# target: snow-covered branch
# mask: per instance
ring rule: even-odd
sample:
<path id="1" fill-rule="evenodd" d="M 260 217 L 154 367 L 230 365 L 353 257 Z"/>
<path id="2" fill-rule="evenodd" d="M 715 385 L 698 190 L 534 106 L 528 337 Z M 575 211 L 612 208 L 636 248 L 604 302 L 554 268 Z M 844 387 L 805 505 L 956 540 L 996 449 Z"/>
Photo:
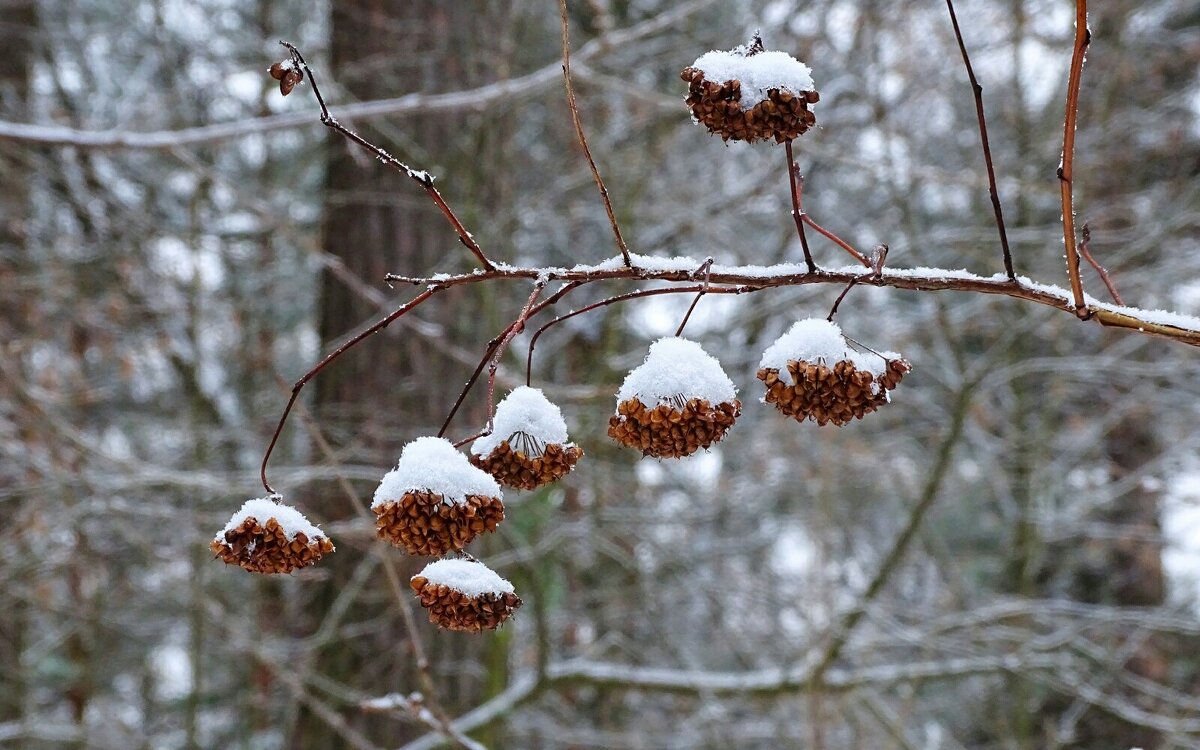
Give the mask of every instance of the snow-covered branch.
<path id="1" fill-rule="evenodd" d="M 671 257 L 644 256 L 634 253 L 632 267 L 624 267 L 619 257 L 594 265 L 579 265 L 572 267 L 520 267 L 499 263 L 494 271 L 417 278 L 390 274 L 389 281 L 446 287 L 504 279 L 526 279 L 585 283 L 618 280 L 680 282 L 696 282 L 695 270 L 704 263 L 703 259 L 679 256 Z M 886 268 L 879 275 L 857 283 L 913 291 L 955 291 L 1006 296 L 1075 313 L 1070 292 L 1062 287 L 1040 283 L 1022 275 L 1010 281 L 1004 273 L 982 276 L 961 270 L 916 267 L 912 268 Z M 786 263 L 769 266 L 749 265 L 729 265 L 713 263 L 707 275 L 713 285 L 740 286 L 747 292 L 770 288 L 822 284 L 845 285 L 862 274 L 858 266 L 816 270 L 810 274 L 803 265 Z M 1200 346 L 1200 318 L 1162 310 L 1153 310 L 1105 303 L 1087 295 L 1084 318 L 1105 326 L 1122 328 L 1172 339 L 1194 346 Z"/>

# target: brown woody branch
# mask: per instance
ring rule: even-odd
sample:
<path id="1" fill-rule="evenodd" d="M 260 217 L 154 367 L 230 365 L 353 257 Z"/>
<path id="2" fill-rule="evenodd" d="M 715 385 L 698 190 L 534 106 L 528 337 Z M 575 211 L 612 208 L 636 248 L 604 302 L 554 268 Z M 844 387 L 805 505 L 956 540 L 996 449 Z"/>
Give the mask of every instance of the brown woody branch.
<path id="1" fill-rule="evenodd" d="M 566 0 L 559 0 L 562 42 L 562 67 L 565 87 L 570 111 L 576 134 L 591 171 L 604 205 L 618 249 L 627 268 L 632 265 L 630 253 L 621 233 L 608 192 L 592 155 L 583 128 L 571 79 L 568 12 Z"/>
<path id="2" fill-rule="evenodd" d="M 792 141 L 785 142 L 785 151 L 788 168 L 789 185 L 792 203 L 792 214 L 807 266 L 809 272 L 815 272 L 817 269 L 813 260 L 804 229 L 803 214 L 801 207 L 801 197 L 797 180 L 798 168 L 794 160 Z"/>
<path id="3" fill-rule="evenodd" d="M 347 351 L 370 336 L 382 330 L 400 317 L 447 287 L 432 283 L 427 289 L 397 309 L 363 331 L 349 339 L 325 357 L 306 373 L 293 385 L 291 394 L 267 448 L 260 467 L 260 479 L 267 492 L 274 495 L 275 491 L 268 482 L 266 472 L 270 457 L 286 423 L 288 417 L 303 387 L 326 367 Z"/>
<path id="4" fill-rule="evenodd" d="M 798 219 L 812 228 L 848 253 L 864 266 L 870 267 L 870 261 L 860 252 L 843 239 L 818 224 L 801 208 L 804 183 L 804 179 L 800 172 L 799 167 L 789 157 L 789 168 L 792 174 L 794 214 Z M 787 149 L 790 157 L 790 142 Z"/>
<path id="5" fill-rule="evenodd" d="M 995 172 L 988 135 L 982 95 L 982 87 L 976 79 L 959 25 L 952 0 L 946 0 L 955 35 L 974 96 L 977 117 L 989 186 L 989 192 L 1002 249 L 1005 272 L 1009 279 L 1015 279 L 1015 273 L 996 181 Z"/>
<path id="6" fill-rule="evenodd" d="M 494 428 L 494 402 L 495 380 L 504 351 L 513 338 L 525 329 L 525 324 L 533 309 L 536 301 L 546 283 L 543 279 L 538 279 L 526 303 L 514 321 L 508 325 L 496 345 L 492 349 L 491 355 L 488 366 L 489 371 L 487 401 L 488 421 L 484 430 L 456 443 L 455 448 L 481 437 L 490 435 Z"/>
<path id="7" fill-rule="evenodd" d="M 461 222 L 434 185 L 434 177 L 427 172 L 414 169 L 343 125 L 331 114 L 320 90 L 314 75 L 295 46 L 285 41 L 279 42 L 290 51 L 296 64 L 300 65 L 307 75 L 321 110 L 321 123 L 334 130 L 362 147 L 384 163 L 394 168 L 421 186 L 456 233 L 461 244 L 468 249 L 485 269 L 492 270 L 493 266 L 471 234 Z"/>
<path id="8" fill-rule="evenodd" d="M 1062 218 L 1068 275 L 1073 297 L 1075 314 L 1085 319 L 1089 316 L 1079 273 L 1079 259 L 1075 237 L 1073 198 L 1073 157 L 1082 69 L 1086 50 L 1090 41 L 1090 31 L 1087 25 L 1087 0 L 1076 0 L 1076 30 L 1068 83 L 1061 162 L 1057 174 L 1060 184 L 1062 207 Z"/>
<path id="9" fill-rule="evenodd" d="M 1091 235 L 1089 226 L 1086 222 L 1082 228 L 1081 234 L 1082 238 L 1079 247 L 1079 254 L 1090 264 L 1100 277 L 1116 304 L 1124 306 L 1124 302 L 1111 279 L 1107 269 L 1096 261 L 1090 251 L 1090 245 Z"/>
<path id="10" fill-rule="evenodd" d="M 921 292 L 952 291 L 1005 296 L 1073 313 L 1077 312 L 1068 291 L 1037 283 L 1023 277 L 1012 280 L 1002 276 L 985 277 L 938 269 L 921 269 L 920 273 L 905 269 L 893 269 L 856 283 Z M 608 266 L 583 266 L 570 269 L 504 266 L 493 271 L 424 278 L 389 275 L 388 280 L 422 285 L 435 284 L 449 286 L 489 282 L 498 279 L 533 279 L 543 277 L 550 281 L 580 282 L 589 283 L 615 280 L 685 282 L 694 282 L 693 270 L 657 270 L 636 265 L 642 257 L 634 255 L 635 265 L 631 268 Z M 726 266 L 714 265 L 710 272 L 711 283 L 718 286 L 743 286 L 747 292 L 780 287 L 792 287 L 813 284 L 847 284 L 860 273 L 847 269 L 824 269 L 810 273 L 797 266 L 794 273 L 757 266 Z M 1094 319 L 1102 325 L 1130 329 L 1200 347 L 1200 321 L 1183 320 L 1178 324 L 1152 321 L 1149 312 L 1136 308 L 1115 306 L 1093 301 L 1084 301 L 1082 319 Z"/>

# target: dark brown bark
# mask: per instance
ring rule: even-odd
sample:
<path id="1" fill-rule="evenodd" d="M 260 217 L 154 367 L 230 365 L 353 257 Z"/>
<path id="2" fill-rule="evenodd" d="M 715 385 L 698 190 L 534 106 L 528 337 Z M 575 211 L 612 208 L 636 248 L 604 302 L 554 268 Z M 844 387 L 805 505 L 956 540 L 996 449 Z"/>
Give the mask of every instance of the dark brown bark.
<path id="1" fill-rule="evenodd" d="M 439 343 L 451 341 L 477 356 L 496 331 L 490 329 L 488 302 L 467 290 L 450 290 L 412 316 L 441 328 L 441 335 L 416 332 L 405 318 L 323 371 L 315 383 L 315 410 L 332 444 L 386 470 L 407 440 L 436 431 L 472 367 L 447 356 Z M 336 117 L 338 102 L 395 96 L 414 91 L 448 91 L 488 83 L 506 74 L 504 37 L 512 10 L 455 4 L 433 5 L 412 0 L 356 0 L 332 4 L 332 64 L 309 59 L 327 82 L 322 89 Z M 350 142 L 333 133 L 329 134 L 321 245 L 365 284 L 380 290 L 386 272 L 465 271 L 476 264 L 429 198 L 407 178 L 366 155 Z M 428 170 L 459 217 L 489 251 L 506 256 L 492 213 L 504 210 L 508 128 L 502 116 L 486 112 L 413 117 L 369 125 L 344 123 L 413 167 Z M 390 624 L 351 642 L 335 641 L 316 655 L 316 672 L 365 692 L 418 689 L 406 634 L 382 580 L 352 607 L 347 621 L 383 620 L 391 612 Z M 325 351 L 384 312 L 335 274 L 327 273 L 322 277 L 319 330 Z M 309 612 L 324 615 L 366 550 L 349 548 L 329 560 L 327 581 L 313 588 Z M 439 635 L 417 614 L 432 662 L 447 658 L 477 660 L 492 636 L 464 640 L 461 634 Z M 343 741 L 326 722 L 304 707 L 292 737 L 292 748 L 339 747 Z M 364 716 L 353 707 L 341 707 L 344 719 L 357 730 L 388 745 L 401 744 L 403 727 L 386 718 Z M 354 515 L 353 505 L 339 488 L 319 488 L 307 503 L 325 522 Z M 460 713 L 479 699 L 481 686 L 466 678 L 438 684 L 449 712 Z M 474 398 L 454 424 L 464 434 L 474 431 L 485 416 Z M 400 574 L 407 578 L 429 559 L 401 557 Z M 358 492 L 369 501 L 373 486 L 359 486 Z"/>
<path id="2" fill-rule="evenodd" d="M 3 347 L 22 338 L 26 316 L 19 290 L 19 281 L 30 264 L 26 248 L 30 182 L 34 174 L 29 161 L 32 155 L 17 148 L 0 148 L 0 357 L 10 357 Z M 6 5 L 0 18 L 0 38 L 4 39 L 5 52 L 0 55 L 0 118 L 22 120 L 28 118 L 27 106 L 37 27 L 36 7 L 33 0 L 17 0 Z M 0 607 L 0 723 L 22 719 L 27 695 L 26 670 L 21 659 L 26 641 L 26 606 L 20 599 L 5 599 Z M 0 542 L 20 548 L 21 518 L 25 504 L 20 496 L 7 498 L 0 506 Z M 0 485 L 19 486 L 7 473 L 9 469 L 0 467 Z M 6 402 L 12 395 L 0 377 L 0 403 Z"/>

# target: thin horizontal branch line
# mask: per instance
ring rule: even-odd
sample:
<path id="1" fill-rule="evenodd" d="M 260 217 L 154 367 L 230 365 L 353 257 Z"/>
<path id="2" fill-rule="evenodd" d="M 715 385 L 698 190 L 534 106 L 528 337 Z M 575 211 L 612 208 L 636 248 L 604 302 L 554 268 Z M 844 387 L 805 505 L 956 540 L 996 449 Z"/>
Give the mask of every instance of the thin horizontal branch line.
<path id="1" fill-rule="evenodd" d="M 455 729 L 469 732 L 510 712 L 548 687 L 560 684 L 584 684 L 616 688 L 690 694 L 782 695 L 807 691 L 811 686 L 808 669 L 785 670 L 767 669 L 742 672 L 725 672 L 646 667 L 617 663 L 574 660 L 547 666 L 543 685 L 532 674 L 518 678 L 500 695 L 465 714 L 454 722 Z M 1034 670 L 1061 670 L 1068 664 L 1065 658 L 1049 654 L 1009 655 L 956 658 L 892 665 L 829 669 L 824 678 L 823 687 L 834 690 L 847 690 L 870 684 L 888 684 L 907 680 L 950 679 L 982 674 Z M 405 696 L 384 696 L 361 703 L 363 710 L 378 712 L 401 710 Z M 446 741 L 443 735 L 431 733 L 403 746 L 400 750 L 432 750 Z"/>
<path id="2" fill-rule="evenodd" d="M 0 140 L 94 149 L 162 150 L 226 140 L 256 134 L 319 124 L 308 111 L 237 120 L 210 125 L 159 131 L 87 130 L 61 126 L 0 121 Z M 437 94 L 413 93 L 393 98 L 339 105 L 336 112 L 339 119 L 364 121 L 378 118 L 451 111 L 478 110 L 515 95 L 528 96 L 551 88 L 560 81 L 562 64 L 557 60 L 526 75 L 467 90 Z M 588 42 L 575 54 L 575 59 L 586 61 L 623 47 L 629 42 L 673 26 L 682 19 L 711 4 L 716 0 L 697 0 L 623 30 L 616 31 Z"/>

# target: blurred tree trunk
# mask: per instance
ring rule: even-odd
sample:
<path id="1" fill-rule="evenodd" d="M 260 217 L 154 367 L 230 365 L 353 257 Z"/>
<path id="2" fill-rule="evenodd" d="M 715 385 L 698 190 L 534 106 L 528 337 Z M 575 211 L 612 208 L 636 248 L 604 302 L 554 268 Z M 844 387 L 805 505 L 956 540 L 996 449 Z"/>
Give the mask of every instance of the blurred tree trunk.
<path id="1" fill-rule="evenodd" d="M 472 367 L 446 355 L 439 342 L 454 341 L 475 357 L 500 324 L 490 312 L 491 301 L 452 290 L 420 308 L 416 316 L 438 330 L 416 332 L 403 321 L 358 347 L 317 379 L 315 407 L 333 444 L 382 468 L 394 464 L 403 441 L 436 432 Z M 451 5 L 436 6 L 412 0 L 360 0 L 332 5 L 332 70 L 324 71 L 325 95 L 335 102 L 397 96 L 412 91 L 450 91 L 479 85 L 505 76 L 512 9 Z M 470 268 L 475 262 L 419 186 L 336 135 L 330 135 L 321 232 L 323 248 L 364 284 L 378 290 L 386 272 L 421 274 Z M 459 218 L 502 258 L 510 248 L 499 244 L 491 214 L 506 204 L 509 126 L 503 116 L 449 113 L 361 125 L 345 123 L 408 164 L 430 171 Z M 348 616 L 365 621 L 390 609 L 390 624 L 352 642 L 334 642 L 321 650 L 314 669 L 326 678 L 370 692 L 418 690 L 410 652 L 383 574 Z M 326 272 L 321 283 L 320 338 L 325 351 L 382 313 L 342 276 Z M 366 549 L 332 557 L 328 575 L 308 611 L 326 613 Z M 467 663 L 478 659 L 492 637 L 465 642 L 461 637 L 444 640 L 430 628 L 421 634 L 436 668 L 439 655 Z M 296 748 L 328 748 L 342 741 L 319 717 L 303 709 L 291 745 Z M 309 503 L 326 522 L 354 516 L 354 508 L 341 490 L 332 486 Z M 447 680 L 442 697 L 451 710 L 468 708 L 478 699 L 480 686 L 471 680 Z M 385 719 L 365 719 L 352 709 L 350 722 L 369 736 L 387 736 L 396 745 L 395 722 Z M 483 417 L 477 397 L 457 419 L 455 429 L 460 435 L 474 430 Z M 397 556 L 405 579 L 426 561 Z M 373 487 L 361 486 L 358 492 L 369 501 Z M 401 288 L 396 304 L 414 293 Z M 503 668 L 506 658 L 491 658 Z"/>
<path id="2" fill-rule="evenodd" d="M 38 155 L 16 150 L 0 150 L 0 346 L 5 348 L 21 339 L 23 314 L 19 289 L 8 289 L 9 285 L 19 282 L 28 263 L 26 245 L 31 181 L 33 177 L 31 162 Z M 0 57 L 0 118 L 21 121 L 29 119 L 30 76 L 38 29 L 35 3 L 31 0 L 14 0 L 6 4 L 0 23 L 0 33 L 5 39 L 5 52 Z M 25 713 L 28 680 L 22 658 L 26 642 L 27 608 L 22 598 L 6 598 L 0 607 L 0 723 L 22 719 Z M 25 507 L 20 494 L 0 502 L 0 541 L 11 550 L 22 549 L 20 517 Z M 0 469 L 0 484 L 16 487 L 24 485 L 23 479 L 10 483 L 7 469 Z M 7 402 L 13 396 L 0 378 L 0 401 Z M 0 350 L 0 357 L 11 359 L 9 352 Z"/>

